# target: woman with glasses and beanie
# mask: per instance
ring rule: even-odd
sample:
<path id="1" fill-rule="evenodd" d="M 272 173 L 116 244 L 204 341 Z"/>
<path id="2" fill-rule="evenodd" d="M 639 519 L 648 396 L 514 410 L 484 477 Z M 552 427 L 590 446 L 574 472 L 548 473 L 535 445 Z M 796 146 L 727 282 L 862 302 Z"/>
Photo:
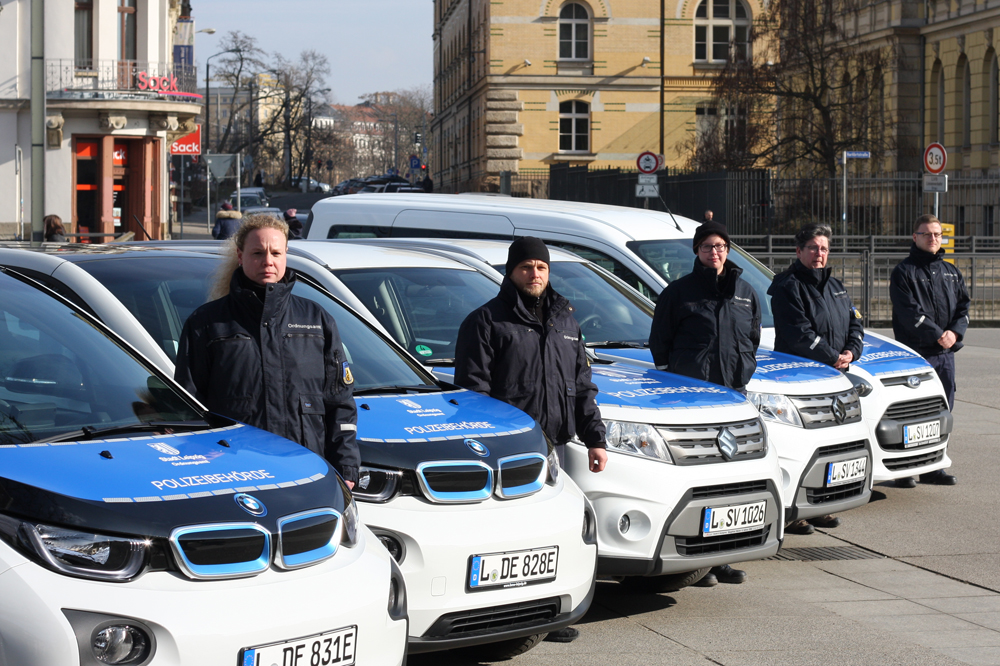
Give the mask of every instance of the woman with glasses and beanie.
<path id="1" fill-rule="evenodd" d="M 855 308 L 843 284 L 831 274 L 831 269 L 827 267 L 832 231 L 828 225 L 810 224 L 803 227 L 795 236 L 796 260 L 790 267 L 775 277 L 769 290 L 775 326 L 774 350 L 810 359 L 846 372 L 850 363 L 862 356 L 864 331 L 860 312 Z M 840 518 L 829 515 L 810 519 L 794 521 L 785 531 L 794 534 L 811 534 L 816 526 L 830 528 L 840 525 Z"/>
<path id="2" fill-rule="evenodd" d="M 692 272 L 670 283 L 658 298 L 650 335 L 650 345 L 655 365 L 659 369 L 725 386 L 743 393 L 756 368 L 756 353 L 760 340 L 761 308 L 757 295 L 749 284 L 740 277 L 743 270 L 728 259 L 729 239 L 725 226 L 716 222 L 706 222 L 696 229 L 693 241 L 695 258 Z M 714 569 L 697 585 L 710 586 L 717 582 L 742 583 L 746 578 L 745 572 L 725 565 Z"/>

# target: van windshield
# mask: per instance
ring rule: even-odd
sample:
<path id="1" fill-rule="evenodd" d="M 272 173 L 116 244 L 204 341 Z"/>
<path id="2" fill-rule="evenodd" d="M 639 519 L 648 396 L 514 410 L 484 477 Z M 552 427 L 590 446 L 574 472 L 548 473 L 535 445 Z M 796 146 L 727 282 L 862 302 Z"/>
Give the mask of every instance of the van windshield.
<path id="1" fill-rule="evenodd" d="M 629 241 L 627 246 L 662 277 L 668 284 L 692 271 L 695 259 L 690 239 L 673 239 L 669 240 Z M 773 273 L 743 250 L 732 244 L 728 259 L 743 269 L 742 277 L 756 292 L 760 301 L 762 310 L 762 326 L 766 328 L 774 325 L 770 302 L 770 297 L 766 294 L 773 278 Z"/>

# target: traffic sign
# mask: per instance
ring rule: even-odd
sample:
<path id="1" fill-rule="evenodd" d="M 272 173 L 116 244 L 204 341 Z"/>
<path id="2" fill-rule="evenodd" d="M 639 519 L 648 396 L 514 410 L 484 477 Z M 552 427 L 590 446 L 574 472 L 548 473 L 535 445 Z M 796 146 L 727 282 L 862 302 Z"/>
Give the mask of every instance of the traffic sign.
<path id="1" fill-rule="evenodd" d="M 639 171 L 645 174 L 651 174 L 655 172 L 659 166 L 660 162 L 657 155 L 649 151 L 645 151 L 638 156 L 637 165 Z"/>
<path id="2" fill-rule="evenodd" d="M 636 184 L 636 198 L 658 198 L 659 194 L 658 185 L 654 184 Z"/>
<path id="3" fill-rule="evenodd" d="M 639 174 L 638 177 L 638 184 L 645 185 L 653 185 L 657 184 L 658 178 L 657 174 Z"/>
<path id="4" fill-rule="evenodd" d="M 201 125 L 198 124 L 195 131 L 174 141 L 170 146 L 170 154 L 175 155 L 201 155 Z"/>
<path id="5" fill-rule="evenodd" d="M 923 174 L 923 192 L 947 193 L 948 189 L 948 176 L 945 174 Z"/>
<path id="6" fill-rule="evenodd" d="M 411 155 L 409 159 L 409 165 L 411 170 L 416 170 L 420 168 L 421 162 L 420 158 L 415 155 Z"/>
<path id="7" fill-rule="evenodd" d="M 927 146 L 924 153 L 924 165 L 926 170 L 933 174 L 939 174 L 944 171 L 947 161 L 947 152 L 943 145 L 935 142 Z"/>
<path id="8" fill-rule="evenodd" d="M 870 151 L 845 151 L 847 159 L 870 159 Z"/>

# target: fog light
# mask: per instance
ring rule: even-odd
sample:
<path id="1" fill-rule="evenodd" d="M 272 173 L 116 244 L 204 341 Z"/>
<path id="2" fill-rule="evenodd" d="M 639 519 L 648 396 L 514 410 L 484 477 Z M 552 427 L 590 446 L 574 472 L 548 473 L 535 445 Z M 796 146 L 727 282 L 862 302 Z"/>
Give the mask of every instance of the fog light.
<path id="1" fill-rule="evenodd" d="M 150 642 L 144 631 L 136 627 L 128 625 L 112 625 L 102 629 L 95 634 L 92 641 L 92 647 L 95 658 L 101 663 L 124 665 L 143 663 L 149 652 Z"/>
<path id="2" fill-rule="evenodd" d="M 629 531 L 631 522 L 629 516 L 626 514 L 621 516 L 618 526 L 621 533 L 624 534 Z"/>
<path id="3" fill-rule="evenodd" d="M 397 563 L 401 562 L 404 557 L 404 549 L 402 543 L 392 536 L 384 534 L 378 534 L 378 539 Z"/>

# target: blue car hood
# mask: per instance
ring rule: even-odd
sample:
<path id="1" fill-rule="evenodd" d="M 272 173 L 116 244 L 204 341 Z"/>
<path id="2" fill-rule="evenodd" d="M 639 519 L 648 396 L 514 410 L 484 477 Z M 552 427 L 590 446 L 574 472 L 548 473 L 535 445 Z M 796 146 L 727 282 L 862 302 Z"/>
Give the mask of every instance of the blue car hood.
<path id="1" fill-rule="evenodd" d="M 296 443 L 241 423 L 227 427 L 169 435 L 114 438 L 76 442 L 57 442 L 0 447 L 0 506 L 7 512 L 31 519 L 127 533 L 165 536 L 179 524 L 253 519 L 232 498 L 239 493 L 253 493 L 275 516 L 285 515 L 316 506 L 343 507 L 339 478 L 324 460 Z"/>
<path id="2" fill-rule="evenodd" d="M 517 453 L 536 452 L 547 453 L 547 446 L 533 419 L 520 410 L 508 404 L 469 390 L 458 390 L 421 394 L 393 394 L 357 396 L 358 414 L 358 441 L 363 462 L 387 467 L 413 469 L 421 462 L 432 460 L 478 459 L 489 463 L 500 457 Z M 481 441 L 489 453 L 485 456 L 476 453 L 465 442 L 466 438 Z"/>
<path id="3" fill-rule="evenodd" d="M 868 334 L 864 341 L 864 347 L 861 358 L 851 364 L 860 367 L 874 376 L 913 371 L 927 371 L 931 366 L 923 358 L 914 352 L 894 341 L 886 340 Z"/>

